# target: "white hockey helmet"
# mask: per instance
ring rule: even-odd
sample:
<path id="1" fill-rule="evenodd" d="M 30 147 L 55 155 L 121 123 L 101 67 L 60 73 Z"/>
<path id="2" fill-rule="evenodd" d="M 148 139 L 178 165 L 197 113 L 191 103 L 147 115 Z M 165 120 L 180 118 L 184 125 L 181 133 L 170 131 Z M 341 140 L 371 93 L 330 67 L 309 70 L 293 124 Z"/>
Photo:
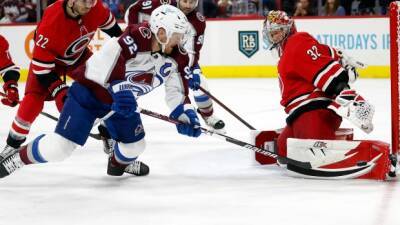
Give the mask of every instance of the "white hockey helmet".
<path id="1" fill-rule="evenodd" d="M 158 42 L 163 45 L 167 44 L 174 33 L 182 34 L 183 36 L 187 35 L 189 24 L 187 19 L 183 12 L 174 6 L 165 4 L 158 7 L 151 13 L 149 24 L 150 24 L 150 28 L 152 32 L 155 36 Z M 166 33 L 167 39 L 165 42 L 161 42 L 158 37 L 157 34 L 160 28 L 164 29 Z"/>

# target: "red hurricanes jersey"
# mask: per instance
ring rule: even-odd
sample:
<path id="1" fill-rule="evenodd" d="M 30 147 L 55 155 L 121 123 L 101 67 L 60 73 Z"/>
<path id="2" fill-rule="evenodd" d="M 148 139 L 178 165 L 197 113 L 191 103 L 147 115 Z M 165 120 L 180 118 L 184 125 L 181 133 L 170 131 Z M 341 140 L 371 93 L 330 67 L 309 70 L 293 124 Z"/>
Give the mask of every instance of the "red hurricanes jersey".
<path id="1" fill-rule="evenodd" d="M 336 50 L 326 45 L 320 43 L 308 33 L 302 32 L 297 32 L 288 38 L 283 48 L 283 53 L 278 64 L 278 70 L 282 97 L 281 101 L 281 105 L 285 107 L 285 112 L 291 116 L 307 109 L 324 108 L 332 101 L 333 96 L 328 96 L 325 91 L 335 77 L 339 76 L 344 70 L 339 63 L 339 59 Z"/>
<path id="2" fill-rule="evenodd" d="M 155 55 L 151 53 L 152 39 L 152 35 L 148 23 L 129 25 L 124 32 L 119 38 L 113 38 L 106 42 L 100 51 L 95 52 L 87 61 L 87 62 L 72 73 L 74 79 L 92 90 L 97 98 L 106 103 L 110 103 L 112 100 L 106 88 L 111 83 L 116 80 L 128 80 L 134 87 L 134 92 L 137 97 L 144 95 L 150 92 L 155 88 L 165 83 L 169 99 L 170 107 L 173 108 L 178 104 L 189 101 L 187 97 L 188 90 L 179 74 L 184 72 L 184 68 L 188 61 L 187 53 L 176 47 L 169 56 L 164 56 L 160 54 Z"/>
<path id="3" fill-rule="evenodd" d="M 136 24 L 144 21 L 148 21 L 153 10 L 163 4 L 170 4 L 177 7 L 176 1 L 172 0 L 138 0 L 127 9 L 125 16 L 125 22 L 128 24 Z M 195 58 L 193 64 L 197 63 L 199 59 L 199 54 L 204 42 L 204 32 L 206 27 L 205 18 L 200 12 L 194 10 L 186 16 L 191 25 L 190 28 L 190 33 L 193 38 L 189 39 L 185 46 L 186 49 L 191 50 L 195 53 Z"/>
<path id="4" fill-rule="evenodd" d="M 33 57 L 31 66 L 35 74 L 44 74 L 48 73 L 55 68 L 56 65 L 65 66 L 74 65 L 86 49 L 93 37 L 97 28 L 104 29 L 108 29 L 115 25 L 116 21 L 114 17 L 108 9 L 104 7 L 102 1 L 98 0 L 96 5 L 85 15 L 78 19 L 71 18 L 66 14 L 65 9 L 66 1 L 61 1 L 59 0 L 48 7 L 44 13 L 42 20 L 37 27 L 35 37 L 35 45 L 33 51 Z"/>
<path id="5" fill-rule="evenodd" d="M 14 70 L 19 72 L 19 67 L 16 66 L 13 62 L 11 57 L 9 53 L 9 45 L 7 41 L 4 37 L 0 35 L 0 75 L 4 75 L 7 71 Z"/>

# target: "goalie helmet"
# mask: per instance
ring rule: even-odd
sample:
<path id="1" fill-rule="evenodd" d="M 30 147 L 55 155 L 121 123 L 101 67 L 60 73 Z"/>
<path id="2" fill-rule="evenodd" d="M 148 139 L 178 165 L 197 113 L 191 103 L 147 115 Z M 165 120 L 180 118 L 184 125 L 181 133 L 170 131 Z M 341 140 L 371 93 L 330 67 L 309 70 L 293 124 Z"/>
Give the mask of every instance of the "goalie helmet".
<path id="1" fill-rule="evenodd" d="M 161 5 L 152 12 L 150 18 L 149 25 L 150 23 L 150 28 L 152 32 L 155 36 L 158 42 L 163 45 L 163 46 L 167 44 L 174 33 L 183 34 L 184 37 L 188 31 L 188 21 L 186 17 L 181 10 L 173 6 L 169 5 Z M 160 28 L 164 29 L 166 33 L 167 39 L 164 43 L 160 41 L 157 34 Z"/>
<path id="2" fill-rule="evenodd" d="M 271 49 L 281 45 L 286 38 L 297 31 L 295 25 L 294 20 L 289 17 L 286 12 L 277 10 L 273 10 L 268 13 L 264 21 L 263 26 L 263 37 L 264 41 L 268 43 Z"/>

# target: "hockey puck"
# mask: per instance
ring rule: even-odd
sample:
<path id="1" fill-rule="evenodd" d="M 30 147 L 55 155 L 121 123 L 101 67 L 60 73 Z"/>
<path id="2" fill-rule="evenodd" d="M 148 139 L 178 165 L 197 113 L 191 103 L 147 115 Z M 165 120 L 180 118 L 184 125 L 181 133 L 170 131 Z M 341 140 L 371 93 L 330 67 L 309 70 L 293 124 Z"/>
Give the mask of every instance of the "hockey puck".
<path id="1" fill-rule="evenodd" d="M 367 164 L 367 162 L 365 161 L 358 161 L 357 164 L 357 166 L 366 166 Z"/>

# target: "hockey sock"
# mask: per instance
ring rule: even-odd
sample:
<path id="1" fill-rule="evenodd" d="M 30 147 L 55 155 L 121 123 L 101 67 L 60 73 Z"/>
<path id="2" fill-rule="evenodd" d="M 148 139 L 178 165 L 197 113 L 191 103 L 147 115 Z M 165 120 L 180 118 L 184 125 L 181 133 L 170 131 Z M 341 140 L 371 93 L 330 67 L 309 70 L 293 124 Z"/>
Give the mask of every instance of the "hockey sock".
<path id="1" fill-rule="evenodd" d="M 44 137 L 46 135 L 40 135 L 27 145 L 23 146 L 22 147 L 19 152 L 21 160 L 26 164 L 46 163 L 47 162 L 41 155 L 38 147 L 40 139 Z"/>

